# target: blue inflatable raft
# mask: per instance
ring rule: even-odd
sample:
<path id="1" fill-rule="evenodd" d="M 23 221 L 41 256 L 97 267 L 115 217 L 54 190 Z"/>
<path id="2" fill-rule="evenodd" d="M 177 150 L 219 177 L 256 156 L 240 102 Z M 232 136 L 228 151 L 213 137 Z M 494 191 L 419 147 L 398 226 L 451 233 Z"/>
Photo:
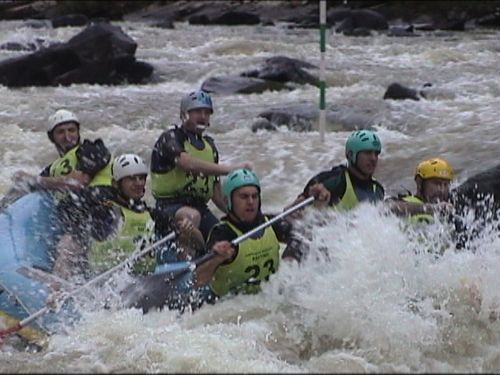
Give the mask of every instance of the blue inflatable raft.
<path id="1" fill-rule="evenodd" d="M 56 220 L 56 205 L 53 197 L 50 193 L 37 192 L 25 195 L 0 212 L 0 320 L 4 329 L 11 327 L 46 306 L 46 299 L 52 291 L 51 287 L 54 279 L 50 274 L 54 264 L 54 252 L 57 239 L 60 234 Z M 79 317 L 69 300 L 57 313 L 51 311 L 43 315 L 33 323 L 19 331 L 18 334 L 30 341 L 37 340 L 61 328 L 61 324 L 67 324 Z"/>

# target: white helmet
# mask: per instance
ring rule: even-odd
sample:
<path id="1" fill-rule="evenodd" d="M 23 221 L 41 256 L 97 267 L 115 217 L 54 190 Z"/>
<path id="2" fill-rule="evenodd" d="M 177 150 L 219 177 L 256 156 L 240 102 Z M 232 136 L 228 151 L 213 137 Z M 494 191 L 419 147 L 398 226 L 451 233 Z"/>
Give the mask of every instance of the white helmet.
<path id="1" fill-rule="evenodd" d="M 49 118 L 47 130 L 49 134 L 57 125 L 68 122 L 74 122 L 79 126 L 80 124 L 78 119 L 74 113 L 64 109 L 60 109 L 57 111 L 51 116 Z"/>
<path id="2" fill-rule="evenodd" d="M 120 181 L 122 178 L 137 175 L 148 175 L 148 169 L 143 159 L 139 156 L 135 154 L 123 154 L 123 155 L 116 157 L 113 163 L 112 168 L 112 176 L 115 181 Z"/>

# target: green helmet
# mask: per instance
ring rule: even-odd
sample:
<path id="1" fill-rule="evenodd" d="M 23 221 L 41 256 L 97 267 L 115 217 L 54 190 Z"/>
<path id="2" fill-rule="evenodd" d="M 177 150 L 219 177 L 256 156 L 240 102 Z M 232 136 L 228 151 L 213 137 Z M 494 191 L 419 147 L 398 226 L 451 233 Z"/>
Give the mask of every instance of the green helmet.
<path id="1" fill-rule="evenodd" d="M 375 151 L 380 152 L 382 147 L 381 142 L 379 138 L 373 131 L 367 130 L 359 130 L 353 132 L 347 140 L 345 147 L 346 156 L 348 160 L 351 164 L 356 166 L 357 156 L 360 151 Z M 351 156 L 348 155 L 351 151 Z"/>
<path id="2" fill-rule="evenodd" d="M 227 207 L 228 211 L 231 211 L 232 207 L 231 199 L 233 191 L 241 187 L 246 186 L 256 186 L 260 193 L 260 183 L 258 178 L 254 172 L 250 170 L 246 169 L 236 169 L 227 175 L 223 183 L 222 189 L 223 195 L 227 201 Z"/>

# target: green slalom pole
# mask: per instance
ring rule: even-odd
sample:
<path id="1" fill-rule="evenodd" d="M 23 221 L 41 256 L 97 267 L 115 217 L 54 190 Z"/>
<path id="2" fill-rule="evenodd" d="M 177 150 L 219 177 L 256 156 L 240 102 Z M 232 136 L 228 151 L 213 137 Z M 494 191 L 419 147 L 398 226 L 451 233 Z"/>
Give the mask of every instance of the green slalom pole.
<path id="1" fill-rule="evenodd" d="M 319 86 L 320 90 L 319 111 L 319 123 L 320 141 L 324 143 L 324 138 L 326 119 L 325 91 L 326 89 L 325 76 L 325 72 L 326 30 L 327 27 L 326 22 L 326 0 L 320 0 L 320 69 Z"/>

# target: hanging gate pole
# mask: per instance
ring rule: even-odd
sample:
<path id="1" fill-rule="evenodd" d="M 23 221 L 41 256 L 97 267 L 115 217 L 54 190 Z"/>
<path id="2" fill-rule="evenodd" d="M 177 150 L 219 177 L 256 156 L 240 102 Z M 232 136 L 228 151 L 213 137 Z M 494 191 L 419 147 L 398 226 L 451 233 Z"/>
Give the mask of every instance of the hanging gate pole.
<path id="1" fill-rule="evenodd" d="M 325 102 L 325 92 L 326 88 L 325 77 L 325 72 L 326 30 L 326 0 L 320 0 L 320 56 L 320 69 L 319 86 L 320 90 L 319 111 L 319 123 L 320 141 L 324 142 L 325 125 L 326 121 Z"/>

